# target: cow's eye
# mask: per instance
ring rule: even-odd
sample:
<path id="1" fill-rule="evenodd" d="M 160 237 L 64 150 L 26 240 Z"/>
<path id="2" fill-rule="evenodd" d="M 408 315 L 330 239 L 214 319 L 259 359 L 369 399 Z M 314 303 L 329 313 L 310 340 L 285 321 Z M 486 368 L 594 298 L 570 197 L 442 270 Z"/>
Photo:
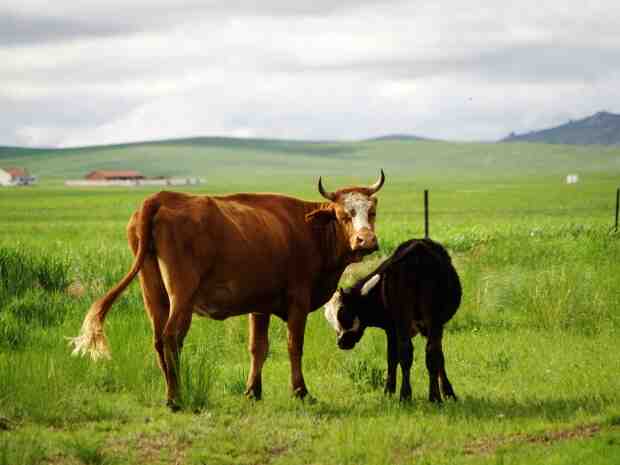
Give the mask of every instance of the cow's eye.
<path id="1" fill-rule="evenodd" d="M 355 209 L 351 209 L 349 213 L 351 217 L 355 217 L 356 213 L 356 210 Z"/>

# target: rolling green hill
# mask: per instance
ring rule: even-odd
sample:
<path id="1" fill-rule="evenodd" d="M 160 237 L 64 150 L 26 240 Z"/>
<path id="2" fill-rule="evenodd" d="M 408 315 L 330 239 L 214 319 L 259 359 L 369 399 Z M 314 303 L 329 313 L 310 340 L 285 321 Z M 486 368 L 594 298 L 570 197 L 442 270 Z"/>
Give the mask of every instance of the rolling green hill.
<path id="1" fill-rule="evenodd" d="M 566 144 L 589 145 L 595 144 L 606 145 L 620 145 L 620 115 L 607 112 L 600 112 L 583 119 L 572 121 L 562 125 L 544 130 L 534 131 L 524 134 L 512 134 L 503 141 L 507 142 L 532 142 L 558 144 Z"/>
<path id="2" fill-rule="evenodd" d="M 456 143 L 414 140 L 384 140 L 353 142 L 320 142 L 219 138 L 193 138 L 129 144 L 65 149 L 32 149 L 0 147 L 0 167 L 20 166 L 26 168 L 44 183 L 80 178 L 94 169 L 136 169 L 148 176 L 198 176 L 234 187 L 240 185 L 248 186 L 268 184 L 278 188 L 280 178 L 287 178 L 286 185 L 290 184 L 290 177 L 299 177 L 301 183 L 311 185 L 318 175 L 352 181 L 374 179 L 381 167 L 391 179 L 416 179 L 431 183 L 482 181 L 505 182 L 562 177 L 571 172 L 582 174 L 593 173 L 605 177 L 618 177 L 620 173 L 620 147 L 580 146 L 519 143 Z"/>

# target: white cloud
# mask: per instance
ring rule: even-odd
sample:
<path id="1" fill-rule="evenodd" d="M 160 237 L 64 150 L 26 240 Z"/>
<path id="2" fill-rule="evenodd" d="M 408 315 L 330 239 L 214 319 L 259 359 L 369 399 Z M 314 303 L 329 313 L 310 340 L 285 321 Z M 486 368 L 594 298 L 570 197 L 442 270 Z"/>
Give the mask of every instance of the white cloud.
<path id="1" fill-rule="evenodd" d="M 0 144 L 75 145 L 202 135 L 230 135 L 303 138 L 361 138 L 399 132 L 451 139 L 497 139 L 512 130 L 521 131 L 563 122 L 563 118 L 583 116 L 603 108 L 620 111 L 618 83 L 620 63 L 614 58 L 620 45 L 620 5 L 608 0 L 574 9 L 559 1 L 475 2 L 315 2 L 299 7 L 296 2 L 279 1 L 191 2 L 178 3 L 160 0 L 123 2 L 58 1 L 48 15 L 45 1 L 9 1 L 0 8 L 0 24 L 13 24 L 0 35 L 0 99 L 16 111 L 0 113 Z"/>

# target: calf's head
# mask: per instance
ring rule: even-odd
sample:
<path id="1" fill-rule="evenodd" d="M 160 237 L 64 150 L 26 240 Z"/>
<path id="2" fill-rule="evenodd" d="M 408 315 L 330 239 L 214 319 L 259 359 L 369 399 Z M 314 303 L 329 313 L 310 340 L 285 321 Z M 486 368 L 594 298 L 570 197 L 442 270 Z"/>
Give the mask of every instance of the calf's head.
<path id="1" fill-rule="evenodd" d="M 353 348 L 362 337 L 366 326 L 364 322 L 362 313 L 368 294 L 380 279 L 380 275 L 374 275 L 363 285 L 361 289 L 350 288 L 337 290 L 325 307 L 324 313 L 326 318 L 337 334 L 337 342 L 340 349 L 349 350 Z"/>
<path id="2" fill-rule="evenodd" d="M 331 202 L 323 208 L 313 211 L 307 215 L 307 220 L 324 226 L 332 221 L 337 221 L 347 239 L 348 247 L 354 261 L 359 261 L 366 255 L 378 250 L 378 241 L 375 232 L 375 219 L 378 200 L 374 195 L 378 192 L 384 183 L 385 177 L 382 169 L 379 179 L 372 185 L 368 187 L 354 187 L 346 188 L 333 192 L 326 191 L 320 177 L 318 183 L 319 194 Z"/>

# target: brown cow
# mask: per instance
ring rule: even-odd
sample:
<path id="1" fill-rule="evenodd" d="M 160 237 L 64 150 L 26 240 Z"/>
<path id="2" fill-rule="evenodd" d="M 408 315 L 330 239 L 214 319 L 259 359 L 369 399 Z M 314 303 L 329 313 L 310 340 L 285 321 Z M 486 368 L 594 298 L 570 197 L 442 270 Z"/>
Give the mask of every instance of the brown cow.
<path id="1" fill-rule="evenodd" d="M 370 187 L 351 187 L 332 192 L 325 192 L 319 177 L 318 190 L 328 202 L 311 202 L 276 194 L 237 194 L 226 196 L 200 196 L 171 192 L 161 192 L 148 197 L 130 219 L 127 229 L 129 243 L 135 257 L 132 268 L 124 278 L 102 298 L 92 305 L 83 323 L 80 335 L 72 340 L 75 355 L 89 353 L 93 359 L 110 356 L 103 330 L 104 320 L 112 304 L 139 272 L 144 303 L 153 325 L 155 350 L 167 384 L 167 403 L 173 409 L 177 408 L 179 389 L 178 373 L 180 352 L 194 314 L 219 319 L 249 313 L 251 366 L 247 382 L 246 395 L 259 399 L 261 395 L 261 372 L 268 350 L 268 327 L 271 313 L 287 322 L 292 388 L 295 396 L 302 398 L 307 394 L 301 364 L 305 325 L 308 314 L 326 303 L 334 292 L 346 266 L 377 250 L 378 244 L 374 230 L 377 200 L 374 195 L 383 185 L 385 177 L 382 170 L 379 180 Z"/>

